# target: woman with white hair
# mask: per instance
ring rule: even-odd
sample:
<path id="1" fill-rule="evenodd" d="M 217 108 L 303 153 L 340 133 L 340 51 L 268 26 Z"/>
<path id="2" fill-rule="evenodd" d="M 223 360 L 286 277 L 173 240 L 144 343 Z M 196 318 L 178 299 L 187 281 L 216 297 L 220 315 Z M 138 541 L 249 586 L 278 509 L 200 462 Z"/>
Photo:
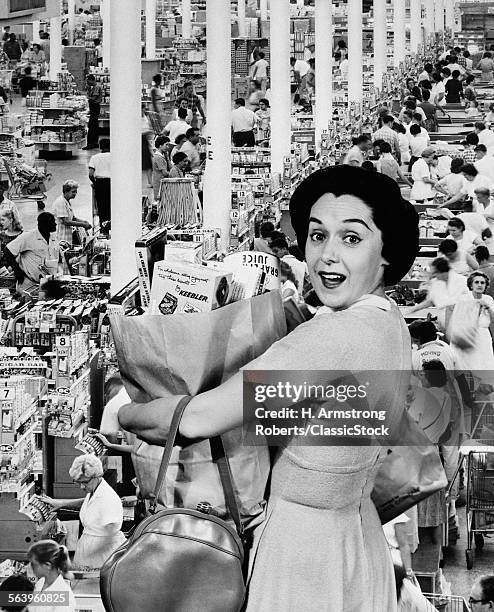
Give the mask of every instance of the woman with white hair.
<path id="1" fill-rule="evenodd" d="M 122 502 L 115 491 L 109 486 L 103 478 L 103 467 L 99 458 L 91 454 L 79 456 L 75 458 L 69 472 L 70 477 L 77 483 L 86 494 L 85 498 L 73 499 L 54 499 L 44 496 L 40 498 L 55 509 L 67 508 L 80 509 L 80 519 L 84 529 L 82 534 L 77 544 L 74 560 L 74 566 L 81 568 L 99 569 L 113 552 L 125 541 L 125 537 L 121 531 L 123 516 Z"/>

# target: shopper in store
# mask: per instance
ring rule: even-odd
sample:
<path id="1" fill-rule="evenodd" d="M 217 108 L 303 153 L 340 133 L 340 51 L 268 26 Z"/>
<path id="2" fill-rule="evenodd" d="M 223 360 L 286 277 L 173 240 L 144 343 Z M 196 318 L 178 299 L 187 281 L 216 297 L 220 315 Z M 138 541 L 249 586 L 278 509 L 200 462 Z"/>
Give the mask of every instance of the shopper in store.
<path id="1" fill-rule="evenodd" d="M 399 141 L 400 146 L 401 162 L 402 165 L 408 165 L 410 161 L 411 157 L 410 147 L 409 140 L 405 126 L 397 122 L 393 122 L 393 130 L 397 133 Z"/>
<path id="2" fill-rule="evenodd" d="M 494 62 L 492 59 L 492 54 L 487 50 L 483 55 L 483 56 L 476 68 L 481 70 L 480 80 L 486 82 L 490 82 L 493 80 Z"/>
<path id="3" fill-rule="evenodd" d="M 291 267 L 284 261 L 280 261 L 280 280 L 281 284 L 280 291 L 282 298 L 284 301 L 291 298 L 295 299 L 297 302 L 299 299 L 299 294 L 298 285 L 295 276 Z"/>
<path id="4" fill-rule="evenodd" d="M 494 157 L 487 152 L 487 148 L 484 144 L 480 144 L 475 148 L 476 160 L 474 165 L 480 174 L 490 179 L 490 180 L 494 186 Z"/>
<path id="5" fill-rule="evenodd" d="M 442 207 L 462 208 L 462 203 L 466 197 L 474 200 L 474 212 L 483 212 L 483 207 L 477 200 L 475 194 L 476 190 L 480 188 L 484 188 L 492 190 L 494 187 L 489 178 L 480 174 L 477 169 L 473 164 L 464 164 L 461 169 L 462 176 L 466 179 L 462 190 L 454 196 L 450 198 L 443 203 Z"/>
<path id="6" fill-rule="evenodd" d="M 476 78 L 472 75 L 468 75 L 463 83 L 465 84 L 464 91 L 464 97 L 466 102 L 470 102 L 475 101 L 477 96 L 475 88 L 473 84 Z"/>
<path id="7" fill-rule="evenodd" d="M 470 292 L 459 300 L 461 302 L 469 302 L 474 301 L 479 307 L 478 312 L 475 313 L 475 319 L 477 322 L 477 332 L 473 338 L 473 345 L 468 348 L 458 346 L 452 340 L 451 345 L 459 368 L 470 371 L 483 370 L 494 371 L 494 354 L 492 337 L 489 328 L 494 319 L 494 299 L 486 293 L 489 286 L 489 279 L 485 274 L 477 270 L 468 277 L 467 282 Z"/>
<path id="8" fill-rule="evenodd" d="M 151 107 L 152 111 L 156 113 L 161 114 L 163 109 L 162 108 L 161 100 L 163 99 L 162 92 L 161 88 L 162 78 L 161 74 L 157 74 L 152 77 L 152 86 L 150 92 L 151 103 Z"/>
<path id="9" fill-rule="evenodd" d="M 464 221 L 457 216 L 448 220 L 447 231 L 451 239 L 455 241 L 459 249 L 469 253 L 474 251 L 476 246 L 479 246 L 482 242 L 480 235 L 475 233 L 471 230 L 467 230 Z"/>
<path id="10" fill-rule="evenodd" d="M 442 78 L 441 73 L 435 72 L 432 76 L 433 80 L 433 84 L 431 92 L 431 99 L 433 104 L 435 104 L 437 109 L 441 111 L 443 115 L 447 115 L 447 114 L 443 107 L 446 105 L 445 93 L 445 85 Z"/>
<path id="11" fill-rule="evenodd" d="M 117 494 L 103 478 L 103 467 L 99 458 L 90 454 L 75 457 L 69 472 L 70 478 L 79 485 L 86 496 L 78 499 L 55 499 L 40 495 L 40 499 L 55 509 L 67 508 L 74 509 L 80 509 L 80 520 L 84 529 L 82 534 L 78 541 L 74 558 L 74 567 L 81 568 L 100 569 L 108 557 L 120 546 L 126 541 L 121 529 L 123 518 L 122 502 Z"/>
<path id="12" fill-rule="evenodd" d="M 5 200 L 0 203 L 0 268 L 7 263 L 4 259 L 3 252 L 5 247 L 23 232 L 23 225 L 17 208 L 11 201 Z"/>
<path id="13" fill-rule="evenodd" d="M 423 150 L 420 158 L 414 162 L 411 168 L 411 172 L 413 184 L 410 194 L 410 198 L 418 203 L 433 201 L 435 196 L 435 188 L 438 182 L 435 172 L 435 168 L 437 165 L 438 156 L 433 148 L 428 147 Z M 420 129 L 419 126 L 413 126 L 413 131 L 415 132 Z M 413 134 L 413 138 L 421 138 L 417 132 Z M 414 157 L 412 155 L 411 165 Z M 412 147 L 412 154 L 414 150 Z"/>
<path id="14" fill-rule="evenodd" d="M 465 180 L 461 172 L 461 170 L 464 164 L 462 158 L 455 158 L 451 161 L 451 165 L 450 167 L 451 171 L 438 181 L 438 188 L 450 198 L 460 193 L 465 186 Z"/>
<path id="15" fill-rule="evenodd" d="M 269 245 L 269 238 L 275 229 L 273 223 L 269 221 L 261 223 L 259 230 L 259 237 L 254 238 L 253 245 L 253 251 L 263 252 L 272 255 L 273 253 Z"/>
<path id="16" fill-rule="evenodd" d="M 39 43 L 34 43 L 32 47 L 31 58 L 30 56 L 30 61 L 34 63 L 44 63 L 46 60 L 46 56 Z"/>
<path id="17" fill-rule="evenodd" d="M 300 261 L 294 256 L 290 254 L 288 244 L 286 238 L 277 238 L 270 241 L 270 248 L 273 254 L 282 262 L 284 262 L 289 265 L 293 272 L 300 297 L 302 297 L 306 276 L 308 276 L 308 270 L 307 265 L 304 261 Z"/>
<path id="18" fill-rule="evenodd" d="M 380 147 L 381 154 L 378 163 L 378 171 L 388 176 L 397 182 L 400 181 L 412 188 L 412 183 L 406 178 L 396 160 L 393 156 L 391 146 L 388 142 L 383 141 Z"/>
<path id="19" fill-rule="evenodd" d="M 11 26 L 7 25 L 3 27 L 2 36 L 2 42 L 5 42 L 9 40 L 11 32 L 10 31 L 10 27 Z"/>
<path id="20" fill-rule="evenodd" d="M 381 369 L 401 371 L 411 367 L 410 337 L 399 310 L 385 298 L 384 287 L 397 283 L 410 268 L 418 252 L 418 215 L 410 204 L 403 200 L 397 184 L 386 176 L 345 165 L 315 171 L 296 188 L 290 204 L 291 218 L 299 246 L 304 250 L 312 283 L 323 306 L 318 315 L 277 342 L 260 357 L 245 367 L 249 370 L 303 370 L 310 382 L 328 382 L 329 371 Z M 305 610 L 309 601 L 311 609 L 358 610 L 397 610 L 393 569 L 378 516 L 370 497 L 375 466 L 382 451 L 376 447 L 307 446 L 289 441 L 279 451 L 273 469 L 267 522 L 261 527 L 262 537 L 256 542 L 246 606 L 247 612 L 263 610 Z M 185 410 L 179 431 L 188 438 L 207 438 L 242 425 L 249 416 L 243 409 L 243 374 L 239 373 L 218 387 L 194 397 Z M 152 444 L 162 444 L 167 436 L 172 414 L 179 400 L 179 396 L 139 405 L 131 404 L 119 409 L 120 424 Z M 401 382 L 394 379 L 389 389 L 379 388 L 381 401 L 397 419 L 401 404 Z M 272 408 L 283 403 L 267 400 L 266 407 Z M 326 568 L 321 572 L 313 572 L 314 567 Z"/>
<path id="21" fill-rule="evenodd" d="M 189 128 L 192 122 L 193 116 L 192 110 L 188 108 L 188 100 L 185 98 L 180 98 L 178 101 L 178 107 L 174 109 L 172 117 L 173 121 L 178 119 L 178 111 L 181 107 L 182 108 L 186 109 L 187 113 L 186 121 L 189 125 Z"/>
<path id="22" fill-rule="evenodd" d="M 470 274 L 474 270 L 478 268 L 477 262 L 473 256 L 462 249 L 459 248 L 457 243 L 449 237 L 441 242 L 438 247 L 438 255 L 445 257 L 448 261 L 452 270 L 459 274 L 466 275 Z"/>
<path id="23" fill-rule="evenodd" d="M 255 113 L 259 109 L 260 101 L 263 97 L 264 93 L 261 88 L 260 82 L 253 80 L 249 83 L 248 97 L 246 103 L 246 108 L 254 112 Z"/>
<path id="24" fill-rule="evenodd" d="M 393 152 L 399 165 L 401 163 L 401 157 L 400 146 L 397 134 L 393 129 L 394 118 L 390 115 L 385 115 L 382 120 L 384 125 L 372 135 L 373 141 L 382 140 L 389 143 L 392 147 Z"/>
<path id="25" fill-rule="evenodd" d="M 464 147 L 464 151 L 460 154 L 465 164 L 473 164 L 476 159 L 476 154 L 475 150 L 479 143 L 479 139 L 477 134 L 473 132 L 466 135 L 465 140 L 462 144 Z"/>
<path id="26" fill-rule="evenodd" d="M 170 154 L 171 159 L 173 160 L 174 155 L 178 152 L 180 152 L 183 145 L 187 140 L 186 134 L 178 136 L 175 140 L 175 145 L 172 150 Z"/>
<path id="27" fill-rule="evenodd" d="M 365 134 L 362 134 L 353 139 L 353 145 L 344 157 L 343 164 L 352 165 L 350 166 L 360 167 L 365 160 L 365 155 L 372 147 L 372 141 L 369 135 Z"/>
<path id="28" fill-rule="evenodd" d="M 437 115 L 437 110 L 435 105 L 430 102 L 431 93 L 427 90 L 423 90 L 422 101 L 418 107 L 424 112 L 426 118 L 424 122 L 425 128 L 428 132 L 437 132 L 438 128 Z"/>
<path id="29" fill-rule="evenodd" d="M 99 217 L 100 227 L 105 234 L 109 232 L 111 221 L 111 162 L 110 139 L 106 138 L 102 138 L 99 144 L 100 152 L 91 157 L 88 164 L 89 172 L 89 178 L 94 189 L 95 200 Z"/>
<path id="30" fill-rule="evenodd" d="M 424 81 L 427 81 L 432 82 L 433 65 L 429 62 L 427 62 L 424 66 L 424 70 L 420 73 L 418 77 L 418 81 L 419 85 Z"/>
<path id="31" fill-rule="evenodd" d="M 26 66 L 24 70 L 24 74 L 19 81 L 19 86 L 21 94 L 22 100 L 22 106 L 26 106 L 27 97 L 30 91 L 36 88 L 36 82 L 32 75 L 32 70 L 31 66 Z"/>
<path id="32" fill-rule="evenodd" d="M 266 98 L 262 98 L 259 102 L 259 109 L 255 111 L 256 125 L 256 144 L 261 145 L 267 140 L 269 144 L 271 111 L 269 102 Z"/>
<path id="33" fill-rule="evenodd" d="M 8 40 L 3 44 L 3 49 L 8 56 L 10 60 L 17 62 L 21 60 L 22 51 L 19 42 L 18 42 L 15 34 L 11 33 Z"/>
<path id="34" fill-rule="evenodd" d="M 42 212 L 37 219 L 37 228 L 21 234 L 7 245 L 3 251 L 4 258 L 13 271 L 16 279 L 18 292 L 30 292 L 38 289 L 40 280 L 44 276 L 57 274 L 60 257 L 59 245 L 55 235 L 57 224 L 54 215 L 48 212 Z"/>
<path id="35" fill-rule="evenodd" d="M 475 257 L 478 263 L 478 270 L 487 276 L 489 280 L 489 285 L 486 293 L 494 298 L 494 265 L 490 261 L 490 255 L 489 250 L 485 245 L 481 245 L 476 248 L 475 253 Z"/>
<path id="36" fill-rule="evenodd" d="M 19 601 L 21 597 L 25 597 L 34 591 L 34 583 L 24 574 L 13 574 L 4 579 L 0 585 L 0 598 L 4 605 L 0 605 L 0 612 L 29 612 L 27 605 L 22 608 L 20 603 L 15 603 L 16 595 Z M 7 601 L 9 597 L 14 597 L 13 605 L 8 605 Z"/>
<path id="37" fill-rule="evenodd" d="M 481 122 L 476 122 L 474 125 L 475 132 L 478 136 L 479 140 L 479 144 L 485 145 L 488 155 L 494 155 L 494 132 L 486 127 L 485 123 Z"/>
<path id="38" fill-rule="evenodd" d="M 87 145 L 82 149 L 92 149 L 98 147 L 99 129 L 99 119 L 103 94 L 102 86 L 96 82 L 96 78 L 94 74 L 89 74 L 87 77 L 87 95 L 89 106 L 89 117 L 87 139 Z"/>
<path id="39" fill-rule="evenodd" d="M 168 178 L 183 178 L 189 162 L 187 155 L 179 150 L 172 158 L 173 164 L 169 172 Z"/>
<path id="40" fill-rule="evenodd" d="M 494 575 L 483 575 L 476 580 L 473 585 L 470 592 L 469 603 L 472 612 L 484 612 L 494 609 Z"/>
<path id="41" fill-rule="evenodd" d="M 154 200 L 157 200 L 160 191 L 161 179 L 169 177 L 170 165 L 170 161 L 168 155 L 168 148 L 169 138 L 165 136 L 159 136 L 155 139 L 154 148 L 155 146 L 155 151 L 152 162 L 153 170 L 153 190 Z M 188 157 L 184 154 L 186 158 Z"/>
<path id="42" fill-rule="evenodd" d="M 490 124 L 494 123 L 494 104 L 490 104 L 488 108 L 489 108 L 488 112 L 486 113 L 485 120 L 486 125 L 490 127 Z"/>
<path id="43" fill-rule="evenodd" d="M 27 554 L 31 568 L 37 580 L 33 591 L 43 593 L 56 593 L 64 596 L 64 601 L 63 605 L 59 602 L 57 606 L 42 606 L 41 610 L 51 611 L 56 610 L 71 612 L 76 612 L 76 600 L 68 581 L 72 578 L 72 574 L 70 573 L 71 565 L 68 551 L 66 547 L 52 540 L 40 540 L 29 547 Z"/>
<path id="44" fill-rule="evenodd" d="M 468 294 L 468 290 L 466 278 L 452 270 L 447 259 L 438 256 L 430 265 L 430 270 L 431 280 L 427 292 L 427 296 L 425 300 L 413 306 L 405 312 L 407 316 L 415 312 L 432 307 L 441 309 L 438 315 L 438 321 L 443 329 L 445 324 L 445 315 L 444 308 L 456 304 L 462 295 Z"/>
<path id="45" fill-rule="evenodd" d="M 183 134 L 185 135 L 190 126 L 186 121 L 188 112 L 186 108 L 179 107 L 177 110 L 177 114 L 178 118 L 167 123 L 162 134 L 169 137 L 170 141 L 174 143 L 177 137 L 178 136 Z"/>
<path id="46" fill-rule="evenodd" d="M 187 101 L 187 107 L 191 110 L 193 117 L 192 116 L 191 127 L 197 127 L 198 123 L 197 113 L 201 115 L 203 126 L 206 122 L 206 116 L 202 107 L 200 99 L 194 92 L 193 82 L 186 82 L 182 93 L 176 103 L 176 108 L 181 104 L 181 100 L 184 99 Z"/>
<path id="47" fill-rule="evenodd" d="M 192 127 L 187 130 L 185 135 L 186 139 L 180 148 L 180 151 L 186 154 L 188 158 L 189 162 L 189 166 L 192 171 L 200 166 L 201 162 L 198 146 L 200 140 L 199 129 Z"/>
<path id="48" fill-rule="evenodd" d="M 62 186 L 62 195 L 55 199 L 53 203 L 53 211 L 56 218 L 58 227 L 57 236 L 58 241 L 64 241 L 71 245 L 74 241 L 73 233 L 75 228 L 83 228 L 83 230 L 88 230 L 92 227 L 90 223 L 79 218 L 75 217 L 73 210 L 71 201 L 76 197 L 79 187 L 78 183 L 72 180 L 67 180 Z M 74 240 L 77 242 L 79 237 Z"/>
<path id="49" fill-rule="evenodd" d="M 267 61 L 265 58 L 265 54 L 261 51 L 259 54 L 259 59 L 255 62 L 252 75 L 252 80 L 259 82 L 262 91 L 264 94 L 267 88 L 268 72 L 268 68 L 269 66 Z"/>
<path id="50" fill-rule="evenodd" d="M 245 107 L 245 100 L 242 98 L 237 98 L 234 103 L 234 109 L 231 114 L 232 130 L 232 136 L 234 147 L 242 147 L 246 146 L 251 147 L 255 146 L 254 128 L 256 123 L 256 118 L 254 112 Z"/>

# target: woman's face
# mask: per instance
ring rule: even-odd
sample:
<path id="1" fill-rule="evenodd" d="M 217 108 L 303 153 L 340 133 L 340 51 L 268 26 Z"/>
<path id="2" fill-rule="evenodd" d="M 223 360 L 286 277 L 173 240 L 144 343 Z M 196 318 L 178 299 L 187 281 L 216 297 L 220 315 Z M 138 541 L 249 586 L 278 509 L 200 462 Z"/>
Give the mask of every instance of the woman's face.
<path id="1" fill-rule="evenodd" d="M 462 172 L 462 176 L 468 181 L 471 182 L 473 181 L 475 177 L 469 174 Z"/>
<path id="2" fill-rule="evenodd" d="M 0 214 L 0 229 L 5 230 L 6 230 L 10 228 L 12 224 L 12 220 L 11 219 L 8 215 L 4 214 Z"/>
<path id="3" fill-rule="evenodd" d="M 88 493 L 93 493 L 97 487 L 99 483 L 99 478 L 94 477 L 92 478 L 83 477 L 79 479 L 78 478 L 77 482 L 83 492 Z"/>
<path id="4" fill-rule="evenodd" d="M 452 226 L 448 224 L 447 228 L 450 235 L 453 239 L 461 239 L 463 232 L 461 229 L 455 226 Z"/>
<path id="5" fill-rule="evenodd" d="M 350 195 L 335 196 L 329 193 L 320 197 L 311 210 L 308 235 L 305 254 L 311 280 L 316 293 L 323 304 L 335 310 L 346 309 L 364 295 L 371 293 L 378 293 L 381 289 L 384 271 L 384 267 L 387 263 L 382 256 L 382 235 L 372 219 L 372 211 L 360 198 Z"/>
<path id="6" fill-rule="evenodd" d="M 430 273 L 431 271 L 431 277 L 437 279 L 437 280 L 446 281 L 448 280 L 448 272 L 439 272 L 435 266 L 431 266 Z"/>
<path id="7" fill-rule="evenodd" d="M 259 106 L 262 111 L 265 111 L 267 108 L 266 104 L 264 102 L 260 102 Z"/>
<path id="8" fill-rule="evenodd" d="M 46 576 L 50 568 L 49 564 L 43 564 L 39 562 L 35 556 L 31 556 L 29 560 L 32 571 L 38 580 L 39 579 Z"/>
<path id="9" fill-rule="evenodd" d="M 485 292 L 486 288 L 486 282 L 484 278 L 480 276 L 477 276 L 473 278 L 472 283 L 472 290 L 473 292 L 478 294 L 482 294 Z"/>

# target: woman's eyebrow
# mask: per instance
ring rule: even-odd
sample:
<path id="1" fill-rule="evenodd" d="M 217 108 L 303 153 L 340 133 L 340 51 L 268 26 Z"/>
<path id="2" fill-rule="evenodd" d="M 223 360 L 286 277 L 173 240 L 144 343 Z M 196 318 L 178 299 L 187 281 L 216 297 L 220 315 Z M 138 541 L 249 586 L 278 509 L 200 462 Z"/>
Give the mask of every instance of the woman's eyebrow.
<path id="1" fill-rule="evenodd" d="M 322 225 L 322 221 L 321 221 L 318 219 L 314 217 L 310 217 L 309 220 L 309 222 L 314 222 L 318 224 Z"/>
<path id="2" fill-rule="evenodd" d="M 362 220 L 360 219 L 346 219 L 342 221 L 345 223 L 358 223 L 364 225 L 368 230 L 372 232 L 371 228 Z"/>

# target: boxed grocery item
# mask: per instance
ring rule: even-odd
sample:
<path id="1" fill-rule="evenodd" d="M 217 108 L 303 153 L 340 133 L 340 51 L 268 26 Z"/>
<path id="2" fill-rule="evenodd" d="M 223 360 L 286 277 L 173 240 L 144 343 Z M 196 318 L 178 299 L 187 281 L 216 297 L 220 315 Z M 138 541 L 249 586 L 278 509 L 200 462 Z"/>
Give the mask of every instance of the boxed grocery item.
<path id="1" fill-rule="evenodd" d="M 224 260 L 224 264 L 233 271 L 240 271 L 244 269 L 254 268 L 257 269 L 265 274 L 264 285 L 263 289 L 266 291 L 275 290 L 279 290 L 281 285 L 279 269 L 279 259 L 273 255 L 254 251 L 241 251 L 228 256 Z"/>
<path id="2" fill-rule="evenodd" d="M 223 262 L 207 262 L 207 266 L 213 269 L 232 274 L 231 288 L 228 299 L 228 303 L 236 302 L 244 299 L 248 299 L 263 293 L 266 279 L 266 274 L 262 270 L 252 267 L 242 267 L 233 265 Z"/>
<path id="3" fill-rule="evenodd" d="M 225 305 L 228 301 L 232 279 L 232 275 L 222 270 L 215 270 L 204 266 L 188 263 L 163 261 L 156 264 L 154 269 L 153 284 L 151 290 L 151 314 L 163 314 L 205 312 L 213 310 Z"/>
<path id="4" fill-rule="evenodd" d="M 193 263 L 201 265 L 202 261 L 203 246 L 202 242 L 171 241 L 167 243 L 165 258 L 166 261 L 179 261 Z"/>

